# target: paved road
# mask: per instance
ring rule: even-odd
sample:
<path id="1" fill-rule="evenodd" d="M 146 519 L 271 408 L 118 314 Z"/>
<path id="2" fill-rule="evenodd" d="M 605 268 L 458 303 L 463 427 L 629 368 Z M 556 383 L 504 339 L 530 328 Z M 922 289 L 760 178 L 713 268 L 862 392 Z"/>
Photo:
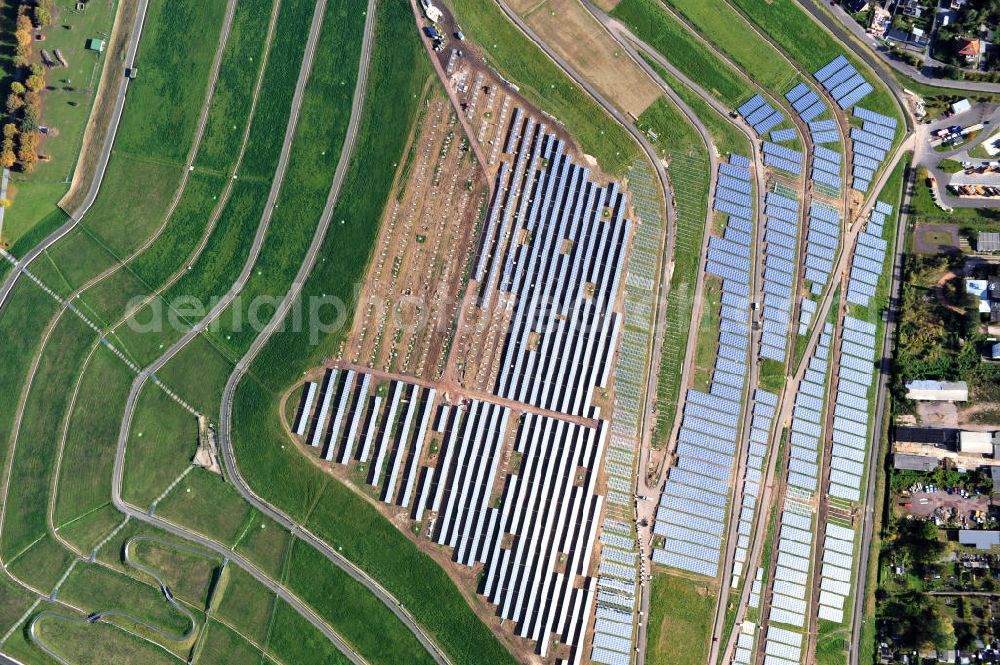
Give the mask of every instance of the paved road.
<path id="1" fill-rule="evenodd" d="M 848 34 L 865 45 L 865 51 L 871 58 L 879 60 L 904 75 L 920 83 L 933 86 L 944 87 L 972 92 L 1000 93 L 1000 83 L 995 83 L 945 79 L 927 76 L 923 71 L 893 57 L 884 46 L 879 45 L 841 6 L 829 7 L 821 0 L 801 0 L 802 6 L 829 29 L 836 34 L 841 32 L 843 41 L 849 41 Z"/>
<path id="2" fill-rule="evenodd" d="M 21 266 L 26 267 L 42 253 L 76 227 L 96 199 L 106 171 L 122 114 L 128 88 L 131 79 L 123 75 L 115 100 L 111 123 L 103 144 L 96 172 L 97 176 L 91 183 L 83 203 L 80 208 L 72 214 L 69 220 L 20 259 Z M 134 67 L 148 3 L 148 0 L 140 0 L 130 36 L 125 58 L 126 67 Z M 0 308 L 2 308 L 21 274 L 20 270 L 12 270 L 0 288 Z"/>

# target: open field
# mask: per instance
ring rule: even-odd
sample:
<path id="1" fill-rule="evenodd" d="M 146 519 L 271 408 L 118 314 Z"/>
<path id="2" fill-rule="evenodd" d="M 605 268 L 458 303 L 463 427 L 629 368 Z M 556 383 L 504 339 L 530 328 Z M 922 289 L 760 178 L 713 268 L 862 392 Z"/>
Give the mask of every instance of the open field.
<path id="1" fill-rule="evenodd" d="M 284 601 L 278 600 L 275 608 L 268 646 L 268 650 L 280 661 L 286 663 L 301 663 L 305 665 L 349 665 L 349 661 L 338 651 L 331 644 L 318 630 L 294 611 Z"/>
<path id="2" fill-rule="evenodd" d="M 465 282 L 466 265 L 471 262 L 476 246 L 477 217 L 488 200 L 483 174 L 458 123 L 458 117 L 438 85 L 433 85 L 423 105 L 421 120 L 408 151 L 408 159 L 412 157 L 412 172 L 404 164 L 395 187 L 397 194 L 386 209 L 376 245 L 378 251 L 362 285 L 358 314 L 342 355 L 364 365 L 426 378 L 440 378 L 448 355 L 450 332 L 454 327 Z"/>
<path id="3" fill-rule="evenodd" d="M 659 0 L 622 0 L 611 14 L 626 24 L 633 33 L 647 44 L 658 51 L 687 76 L 707 89 L 726 105 L 734 108 L 748 96 L 747 86 L 740 77 L 723 63 L 718 58 L 709 48 L 688 31 L 682 23 L 669 14 Z"/>
<path id="4" fill-rule="evenodd" d="M 547 0 L 533 7 L 530 13 L 519 11 L 520 15 L 542 40 L 558 53 L 610 101 L 627 114 L 638 118 L 661 95 L 654 83 L 595 19 L 589 13 L 578 0 Z"/>
<path id="5" fill-rule="evenodd" d="M 80 379 L 79 394 L 68 423 L 58 482 L 55 508 L 53 519 L 58 526 L 90 512 L 109 502 L 108 484 L 95 481 L 102 478 L 110 480 L 121 411 L 134 375 L 121 360 L 103 347 L 97 347 Z"/>
<path id="6" fill-rule="evenodd" d="M 130 431 L 126 452 L 122 496 L 127 502 L 147 508 L 190 464 L 198 444 L 198 435 L 196 418 L 170 399 L 162 390 L 148 383 L 140 395 Z"/>
<path id="7" fill-rule="evenodd" d="M 800 76 L 792 65 L 777 53 L 767 41 L 755 33 L 745 19 L 726 2 L 706 3 L 695 0 L 665 0 L 671 5 L 693 25 L 706 39 L 715 44 L 761 86 L 779 95 L 789 89 Z"/>
<path id="8" fill-rule="evenodd" d="M 269 518 L 255 511 L 246 525 L 237 542 L 234 549 L 242 554 L 264 571 L 276 579 L 282 578 L 284 567 L 292 537 L 289 531 Z"/>
<path id="9" fill-rule="evenodd" d="M 214 554 L 204 555 L 173 547 L 162 542 L 150 540 L 136 540 L 131 547 L 131 554 L 133 561 L 156 572 L 170 588 L 174 596 L 199 609 L 207 609 L 209 595 L 221 562 Z"/>
<path id="10" fill-rule="evenodd" d="M 371 663 L 390 665 L 397 663 L 434 663 L 433 659 L 412 634 L 379 600 L 309 545 L 301 541 L 295 541 L 289 562 L 287 583 L 290 588 L 331 620 L 345 638 Z M 372 626 L 379 626 L 377 631 L 371 630 Z"/>
<path id="11" fill-rule="evenodd" d="M 705 581 L 697 581 L 666 572 L 654 572 L 651 588 L 650 611 L 648 622 L 648 661 L 653 665 L 688 665 L 692 663 L 701 663 L 707 661 L 710 625 L 718 589 L 706 585 Z"/>
<path id="12" fill-rule="evenodd" d="M 184 634 L 190 627 L 189 619 L 167 603 L 163 595 L 151 579 L 146 583 L 106 568 L 100 564 L 79 563 L 60 589 L 59 598 L 76 606 L 86 608 L 91 611 L 116 609 L 125 612 L 177 636 Z M 123 619 L 123 625 L 130 623 L 127 619 Z"/>
<path id="13" fill-rule="evenodd" d="M 244 663 L 263 662 L 261 651 L 241 637 L 237 633 L 218 621 L 210 620 L 205 629 L 205 634 L 195 661 L 204 665 L 234 663 Z"/>
<path id="14" fill-rule="evenodd" d="M 269 630 L 275 597 L 274 593 L 261 584 L 248 573 L 234 566 L 228 566 L 229 580 L 217 605 L 215 615 L 228 623 L 252 640 L 262 644 L 266 642 Z"/>
<path id="15" fill-rule="evenodd" d="M 220 476 L 201 468 L 194 468 L 157 506 L 157 514 L 175 523 L 182 524 L 229 546 L 234 543 L 249 519 L 252 509 L 238 494 L 235 489 Z"/>
<path id="16" fill-rule="evenodd" d="M 639 147 L 628 133 L 614 121 L 552 62 L 537 46 L 533 44 L 513 25 L 493 2 L 481 2 L 477 0 L 452 0 L 448 4 L 454 9 L 455 17 L 472 39 L 479 40 L 488 59 L 507 78 L 516 82 L 527 99 L 562 121 L 579 142 L 583 151 L 595 157 L 602 170 L 613 176 L 621 176 L 639 153 Z"/>

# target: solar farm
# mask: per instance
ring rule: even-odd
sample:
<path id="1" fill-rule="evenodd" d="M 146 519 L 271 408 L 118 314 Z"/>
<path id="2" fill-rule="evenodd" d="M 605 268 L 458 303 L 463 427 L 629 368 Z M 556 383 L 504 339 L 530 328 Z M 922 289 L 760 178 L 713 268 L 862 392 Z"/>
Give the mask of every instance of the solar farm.
<path id="1" fill-rule="evenodd" d="M 94 105 L 76 169 L 66 168 L 74 209 L 33 210 L 43 223 L 0 249 L 0 431 L 4 431 L 6 481 L 0 482 L 0 660 L 4 663 L 351 663 L 355 665 L 865 665 L 874 520 L 900 262 L 908 211 L 912 126 L 894 80 L 826 26 L 819 9 L 791 0 L 613 0 L 448 0 L 144 1 L 116 3 L 113 32 L 83 36 L 94 67 L 87 90 L 47 85 L 32 66 L 13 65 L 5 131 L 15 164 L 0 177 L 0 227 L 22 228 L 17 190 L 34 176 L 17 165 L 61 132 L 50 93 L 78 94 Z M 42 50 L 43 72 L 70 65 L 44 50 L 43 25 L 85 15 L 87 2 L 24 3 L 17 16 L 18 64 Z"/>

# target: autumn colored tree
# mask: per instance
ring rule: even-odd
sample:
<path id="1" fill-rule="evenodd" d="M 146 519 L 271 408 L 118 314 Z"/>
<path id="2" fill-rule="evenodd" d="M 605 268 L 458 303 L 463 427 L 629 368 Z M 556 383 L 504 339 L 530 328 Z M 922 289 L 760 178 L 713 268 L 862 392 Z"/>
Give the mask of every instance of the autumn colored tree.
<path id="1" fill-rule="evenodd" d="M 31 75 L 25 80 L 25 87 L 32 92 L 40 92 L 45 86 L 45 81 L 41 76 Z"/>
<path id="2" fill-rule="evenodd" d="M 5 123 L 2 129 L 2 132 L 4 139 L 13 139 L 17 134 L 17 126 L 13 123 Z"/>
<path id="3" fill-rule="evenodd" d="M 26 106 L 36 108 L 40 108 L 41 102 L 41 96 L 39 92 L 29 91 L 24 94 L 24 99 Z"/>
<path id="4" fill-rule="evenodd" d="M 9 113 L 14 113 L 24 106 L 24 102 L 23 98 L 15 94 L 9 94 L 6 100 L 6 108 Z"/>
<path id="5" fill-rule="evenodd" d="M 24 147 L 18 149 L 17 160 L 26 170 L 30 170 L 31 168 L 37 160 L 37 154 L 34 150 Z"/>
<path id="6" fill-rule="evenodd" d="M 0 154 L 0 167 L 9 168 L 13 167 L 16 162 L 16 157 L 14 151 L 5 149 Z"/>
<path id="7" fill-rule="evenodd" d="M 26 89 L 22 83 L 16 81 L 11 83 L 10 92 L 15 94 L 22 95 L 26 92 Z"/>

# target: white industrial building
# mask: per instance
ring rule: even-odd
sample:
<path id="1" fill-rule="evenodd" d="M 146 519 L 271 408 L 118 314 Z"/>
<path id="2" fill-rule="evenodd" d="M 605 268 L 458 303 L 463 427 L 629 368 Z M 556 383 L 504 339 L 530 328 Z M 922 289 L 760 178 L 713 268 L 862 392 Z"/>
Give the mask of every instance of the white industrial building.
<path id="1" fill-rule="evenodd" d="M 968 384 L 964 381 L 952 382 L 928 380 L 917 380 L 904 384 L 907 390 L 906 399 L 918 401 L 944 401 L 955 402 L 968 401 Z"/>

